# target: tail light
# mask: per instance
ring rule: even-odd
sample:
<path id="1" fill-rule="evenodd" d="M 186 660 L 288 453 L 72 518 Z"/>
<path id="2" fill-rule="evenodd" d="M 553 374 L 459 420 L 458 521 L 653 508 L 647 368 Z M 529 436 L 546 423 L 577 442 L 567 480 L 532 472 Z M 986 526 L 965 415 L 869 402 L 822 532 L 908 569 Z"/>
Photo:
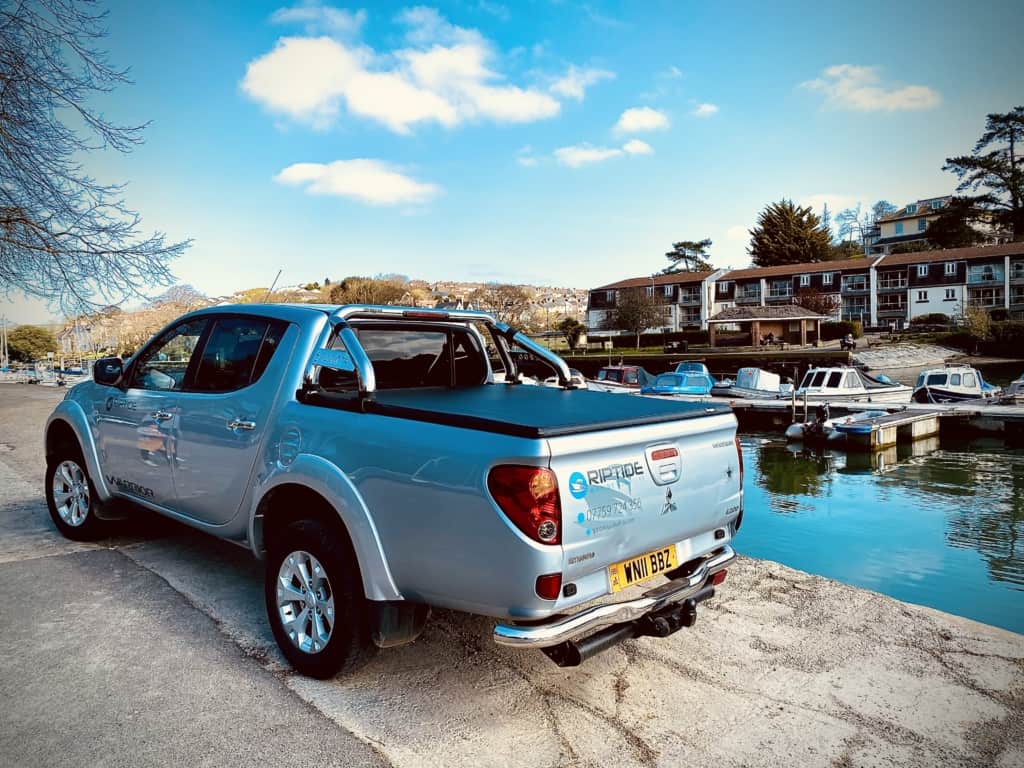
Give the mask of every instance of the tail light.
<path id="1" fill-rule="evenodd" d="M 742 449 L 738 434 L 734 439 L 738 457 L 739 477 L 739 483 L 741 490 L 743 486 L 744 468 L 744 463 Z"/>
<path id="2" fill-rule="evenodd" d="M 487 482 L 489 491 L 497 504 L 519 530 L 531 539 L 543 544 L 558 545 L 561 541 L 561 512 L 557 481 L 553 472 L 546 468 L 514 465 L 499 465 L 490 471 Z"/>
<path id="3" fill-rule="evenodd" d="M 715 573 L 712 577 L 712 584 L 716 586 L 719 585 L 725 581 L 727 576 L 727 570 L 722 570 Z"/>

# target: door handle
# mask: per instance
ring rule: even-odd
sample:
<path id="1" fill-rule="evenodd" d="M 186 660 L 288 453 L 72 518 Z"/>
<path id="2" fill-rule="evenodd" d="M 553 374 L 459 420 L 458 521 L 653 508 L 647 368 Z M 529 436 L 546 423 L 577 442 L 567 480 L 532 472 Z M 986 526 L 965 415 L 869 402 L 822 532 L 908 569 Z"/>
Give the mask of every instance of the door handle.
<path id="1" fill-rule="evenodd" d="M 151 413 L 151 417 L 156 421 L 161 422 L 169 420 L 173 418 L 173 415 L 170 413 L 162 411 L 156 411 Z"/>
<path id="2" fill-rule="evenodd" d="M 227 426 L 231 430 L 251 430 L 255 429 L 256 425 L 254 421 L 237 420 L 237 419 L 229 422 Z"/>

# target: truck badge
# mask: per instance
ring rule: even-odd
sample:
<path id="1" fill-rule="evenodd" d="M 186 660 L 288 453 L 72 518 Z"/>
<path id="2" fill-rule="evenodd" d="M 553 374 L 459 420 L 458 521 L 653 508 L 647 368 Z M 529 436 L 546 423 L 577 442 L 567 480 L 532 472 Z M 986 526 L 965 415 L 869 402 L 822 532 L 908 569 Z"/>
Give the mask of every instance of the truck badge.
<path id="1" fill-rule="evenodd" d="M 677 510 L 677 506 L 672 500 L 672 493 L 671 489 L 666 489 L 665 501 L 662 507 L 661 516 Z"/>

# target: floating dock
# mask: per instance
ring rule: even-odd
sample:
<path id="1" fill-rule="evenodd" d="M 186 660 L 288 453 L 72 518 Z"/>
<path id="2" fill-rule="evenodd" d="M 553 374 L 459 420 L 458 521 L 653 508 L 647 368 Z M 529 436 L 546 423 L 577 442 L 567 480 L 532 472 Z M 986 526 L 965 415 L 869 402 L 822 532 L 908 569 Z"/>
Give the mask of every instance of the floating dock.
<path id="1" fill-rule="evenodd" d="M 847 435 L 847 447 L 855 450 L 880 451 L 897 444 L 947 434 L 975 435 L 980 434 L 996 436 L 1015 444 L 1024 444 L 1024 408 L 1014 405 L 1005 406 L 981 403 L 929 404 L 910 403 L 828 402 L 831 418 L 866 411 L 887 411 L 886 415 L 858 422 L 866 430 L 862 433 Z M 741 426 L 746 429 L 785 429 L 796 421 L 810 419 L 819 403 L 787 400 L 756 400 L 728 399 Z"/>

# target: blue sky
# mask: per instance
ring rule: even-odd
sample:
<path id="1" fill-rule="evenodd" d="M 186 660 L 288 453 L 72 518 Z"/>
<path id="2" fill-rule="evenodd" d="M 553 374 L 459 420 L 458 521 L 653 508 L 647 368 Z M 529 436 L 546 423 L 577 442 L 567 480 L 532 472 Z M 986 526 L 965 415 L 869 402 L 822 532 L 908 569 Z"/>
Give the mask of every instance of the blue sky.
<path id="1" fill-rule="evenodd" d="M 212 295 L 268 284 L 280 268 L 282 285 L 391 271 L 425 279 L 491 280 L 588 287 L 661 269 L 672 240 L 713 238 L 712 259 L 717 266 L 746 266 L 748 234 L 760 208 L 783 197 L 835 208 L 885 198 L 897 203 L 952 192 L 955 178 L 941 170 L 944 157 L 969 151 L 989 111 L 1005 111 L 1024 100 L 1023 70 L 1012 2 L 986 4 L 985 14 L 957 3 L 729 3 L 464 0 L 420 6 L 388 2 L 348 5 L 269 2 L 110 2 L 108 47 L 114 64 L 131 67 L 134 82 L 97 102 L 110 118 L 124 122 L 151 121 L 144 145 L 126 157 L 106 152 L 87 158 L 87 168 L 102 180 L 129 182 L 127 201 L 142 213 L 144 225 L 196 243 L 173 267 L 179 278 Z M 40 321 L 50 314 L 38 304 L 13 297 L 3 312 L 21 322 Z"/>

